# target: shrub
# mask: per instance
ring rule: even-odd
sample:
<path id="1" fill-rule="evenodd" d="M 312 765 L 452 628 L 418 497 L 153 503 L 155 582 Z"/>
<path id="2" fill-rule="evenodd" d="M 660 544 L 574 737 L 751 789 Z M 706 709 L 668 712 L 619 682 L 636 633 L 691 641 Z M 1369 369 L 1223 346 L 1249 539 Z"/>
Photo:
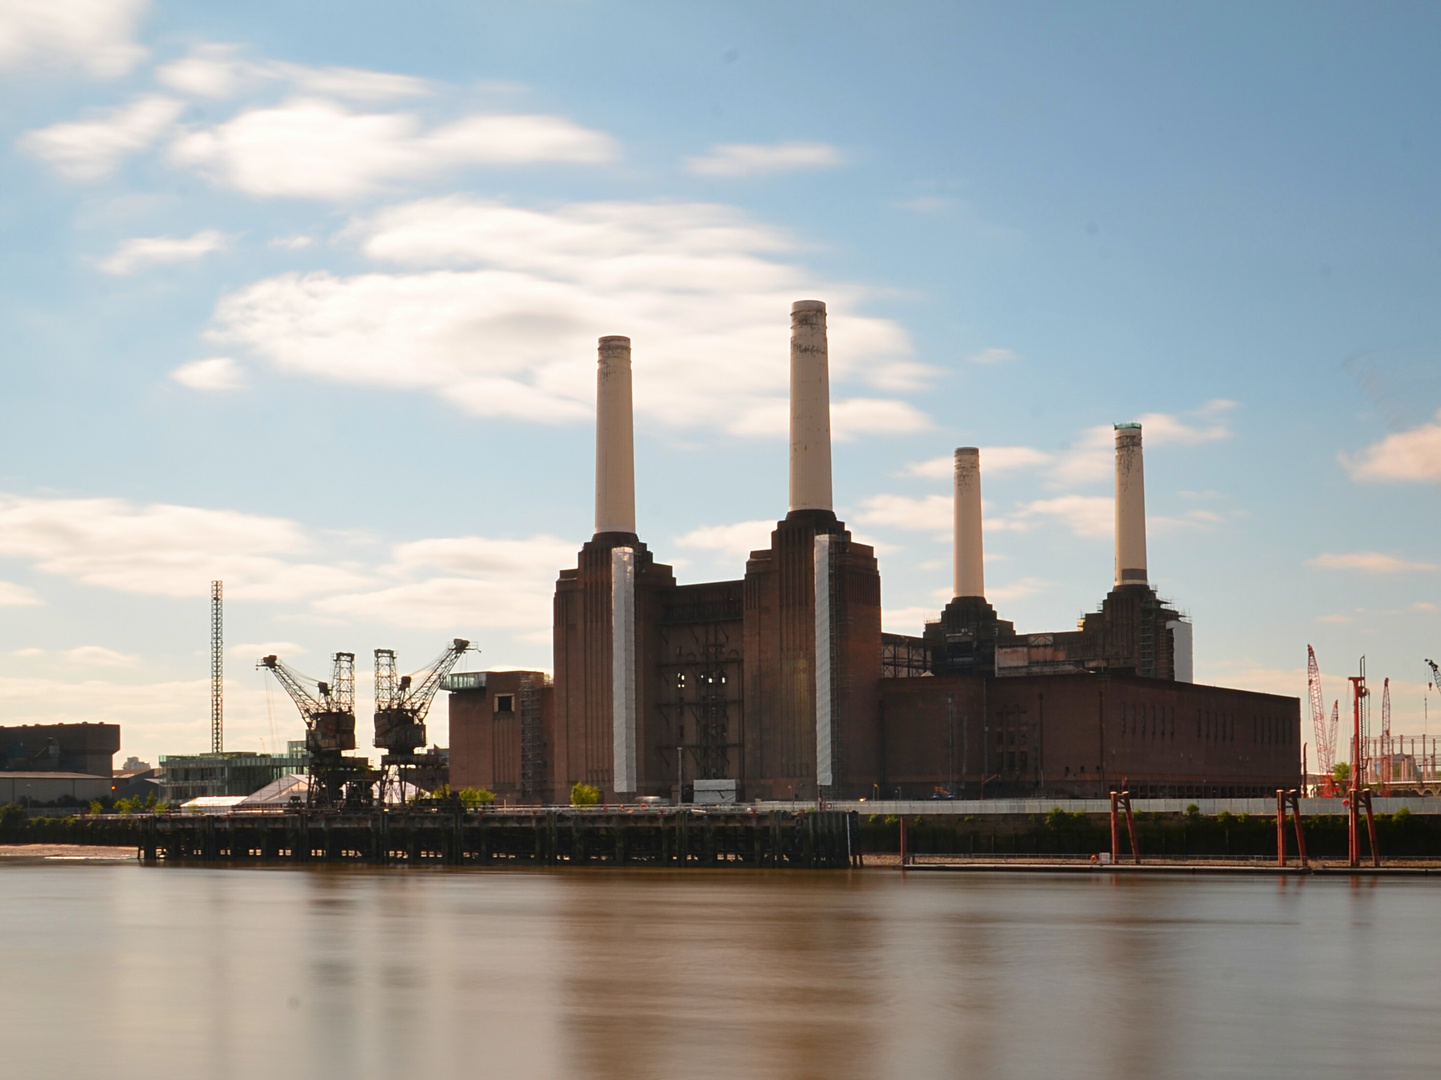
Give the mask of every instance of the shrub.
<path id="1" fill-rule="evenodd" d="M 570 797 L 571 805 L 579 807 L 599 805 L 601 799 L 601 792 L 597 787 L 578 781 L 571 789 Z"/>
<path id="2" fill-rule="evenodd" d="M 459 800 L 466 809 L 474 809 L 493 803 L 496 799 L 495 793 L 486 788 L 470 787 L 465 787 L 457 793 Z M 572 795 L 572 800 L 575 805 L 587 805 L 575 802 L 575 792 L 573 788 Z M 600 794 L 596 792 L 596 802 Z"/>
<path id="3" fill-rule="evenodd" d="M 1186 806 L 1184 813 L 1188 819 L 1198 819 L 1200 816 L 1200 809 L 1198 804 L 1191 803 Z"/>

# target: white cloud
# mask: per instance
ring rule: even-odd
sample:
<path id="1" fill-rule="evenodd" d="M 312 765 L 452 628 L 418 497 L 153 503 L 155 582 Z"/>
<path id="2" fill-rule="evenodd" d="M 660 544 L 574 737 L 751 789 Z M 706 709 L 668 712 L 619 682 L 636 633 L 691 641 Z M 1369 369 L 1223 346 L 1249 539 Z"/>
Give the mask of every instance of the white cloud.
<path id="1" fill-rule="evenodd" d="M 156 74 L 157 80 L 175 92 L 211 99 L 226 99 L 265 83 L 280 82 L 304 94 L 364 101 L 378 101 L 429 94 L 432 88 L 425 80 L 405 75 L 342 67 L 315 68 L 291 63 L 246 59 L 237 46 L 220 43 L 205 43 L 194 48 L 186 57 L 161 67 Z"/>
<path id="2" fill-rule="evenodd" d="M 980 452 L 982 477 L 993 473 L 1037 467 L 1050 463 L 1055 456 L 1035 448 L 1022 446 L 1003 446 L 999 447 L 981 447 Z M 952 454 L 919 462 L 908 463 L 898 475 L 938 479 L 952 479 L 954 472 L 954 458 Z"/>
<path id="3" fill-rule="evenodd" d="M 115 77 L 128 72 L 146 53 L 134 40 L 136 27 L 147 5 L 146 0 L 6 0 L 0 7 L 0 70 L 40 66 L 74 67 L 96 77 Z"/>
<path id="4" fill-rule="evenodd" d="M 943 604 L 932 607 L 914 606 L 899 608 L 882 608 L 882 626 L 884 632 L 918 636 L 922 633 L 926 622 L 938 620 Z"/>
<path id="5" fill-rule="evenodd" d="M 205 391 L 224 391 L 238 388 L 244 384 L 243 370 L 234 359 L 227 357 L 215 357 L 186 362 L 169 373 L 172 379 L 190 388 Z"/>
<path id="6" fill-rule="evenodd" d="M 895 361 L 875 365 L 864 373 L 865 380 L 878 389 L 895 392 L 906 392 L 922 390 L 928 387 L 941 372 L 937 367 L 912 361 Z"/>
<path id="7" fill-rule="evenodd" d="M 986 589 L 987 599 L 996 603 L 1012 601 L 1035 595 L 1043 594 L 1053 589 L 1053 583 L 1034 577 L 1026 577 L 1006 585 L 990 586 Z"/>
<path id="8" fill-rule="evenodd" d="M 946 213 L 958 205 L 958 201 L 949 197 L 939 196 L 919 196 L 900 201 L 894 204 L 899 208 L 922 214 L 937 214 Z"/>
<path id="9" fill-rule="evenodd" d="M 51 499 L 0 495 L 0 556 L 28 559 L 41 571 L 88 584 L 128 592 L 175 597 L 204 596 L 212 579 L 225 579 L 228 597 L 243 599 L 296 599 L 363 585 L 366 579 L 350 569 L 302 561 L 315 544 L 297 524 L 286 520 L 236 512 L 160 504 L 138 506 L 119 499 Z"/>
<path id="10" fill-rule="evenodd" d="M 145 95 L 123 106 L 103 111 L 91 119 L 61 123 L 27 133 L 19 140 L 21 148 L 46 161 L 64 177 L 75 180 L 96 180 L 112 172 L 126 155 L 148 147 L 163 137 L 174 125 L 184 107 L 181 101 L 157 95 Z"/>
<path id="11" fill-rule="evenodd" d="M 995 527 L 1027 528 L 1031 520 L 1038 518 L 1060 522 L 1072 531 L 1076 536 L 1088 539 L 1110 537 L 1114 530 L 1114 500 L 1110 497 L 1098 496 L 1067 495 L 1054 498 L 1034 501 L 1023 506 L 1007 523 L 997 522 Z"/>
<path id="12" fill-rule="evenodd" d="M 32 590 L 11 582 L 0 581 L 0 607 L 40 606 L 43 602 Z"/>
<path id="13" fill-rule="evenodd" d="M 753 520 L 724 525 L 699 527 L 675 539 L 674 544 L 679 547 L 714 551 L 736 560 L 745 560 L 752 551 L 768 548 L 770 544 L 770 535 L 777 525 L 774 520 Z"/>
<path id="14" fill-rule="evenodd" d="M 443 574 L 367 591 L 349 591 L 318 600 L 314 605 L 319 614 L 380 622 L 395 626 L 468 632 L 476 628 L 539 629 L 551 625 L 554 582 L 559 569 L 575 562 L 577 545 L 546 536 L 518 540 L 471 537 L 429 539 L 396 545 L 391 573 L 413 576 L 427 569 L 439 569 Z"/>
<path id="15" fill-rule="evenodd" d="M 988 347 L 970 357 L 971 362 L 986 365 L 1006 363 L 1019 359 L 1019 355 L 1010 349 L 998 347 Z"/>
<path id="16" fill-rule="evenodd" d="M 557 422 L 592 416 L 596 338 L 623 331 L 633 339 L 636 412 L 677 428 L 711 424 L 741 435 L 783 435 L 788 426 L 788 308 L 798 296 L 824 296 L 829 302 L 831 377 L 839 384 L 875 363 L 907 358 L 911 346 L 895 322 L 855 314 L 860 289 L 818 282 L 796 265 L 772 257 L 795 246 L 786 233 L 751 222 L 733 209 L 703 204 L 585 203 L 543 212 L 487 201 L 453 198 L 413 202 L 355 222 L 347 231 L 367 255 L 411 268 L 397 273 L 283 275 L 258 282 L 221 300 L 211 336 L 245 346 L 285 371 L 351 383 L 434 391 L 470 413 Z M 916 430 L 930 421 L 905 401 L 837 396 L 831 413 L 836 436 Z"/>
<path id="17" fill-rule="evenodd" d="M 270 641 L 258 643 L 243 643 L 227 646 L 226 653 L 233 658 L 251 662 L 268 655 L 279 655 L 287 658 L 306 654 L 308 650 L 300 644 L 287 641 Z"/>
<path id="18" fill-rule="evenodd" d="M 150 266 L 195 260 L 213 252 L 224 251 L 229 247 L 230 238 L 217 230 L 202 230 L 189 237 L 138 237 L 122 241 L 113 254 L 98 263 L 100 270 L 115 275 L 127 275 Z"/>
<path id="19" fill-rule="evenodd" d="M 931 495 L 918 498 L 893 494 L 880 494 L 863 499 L 856 521 L 873 526 L 887 526 L 949 535 L 953 528 L 953 500 L 948 496 Z"/>
<path id="20" fill-rule="evenodd" d="M 306 235 L 298 234 L 290 236 L 274 238 L 268 242 L 268 247 L 284 250 L 300 250 L 313 246 L 316 238 Z"/>
<path id="21" fill-rule="evenodd" d="M 1307 565 L 1317 568 L 1343 570 L 1355 570 L 1369 573 L 1388 574 L 1437 570 L 1437 563 L 1407 560 L 1377 552 L 1351 552 L 1347 553 L 1323 553 L 1309 560 Z"/>
<path id="22" fill-rule="evenodd" d="M 1149 446 L 1172 445 L 1192 445 L 1229 438 L 1233 434 L 1226 421 L 1210 419 L 1234 404 L 1227 402 L 1211 402 L 1196 413 L 1204 419 L 1212 422 L 1199 424 L 1188 423 L 1171 414 L 1155 413 L 1144 414 L 1138 419 L 1142 426 L 1144 443 Z"/>
<path id="23" fill-rule="evenodd" d="M 66 662 L 74 666 L 93 667 L 127 668 L 136 666 L 140 660 L 140 656 L 124 653 L 97 645 L 88 645 L 67 650 L 60 654 Z"/>
<path id="24" fill-rule="evenodd" d="M 817 142 L 787 142 L 775 144 L 730 144 L 714 146 L 706 156 L 687 158 L 687 169 L 694 174 L 721 177 L 741 177 L 806 168 L 836 166 L 843 163 L 843 156 L 833 146 Z"/>
<path id="25" fill-rule="evenodd" d="M 1400 482 L 1441 481 L 1441 411 L 1437 411 L 1435 420 L 1409 430 L 1392 434 L 1367 448 L 1354 460 L 1343 454 L 1338 459 L 1351 478 L 1358 481 Z"/>
<path id="26" fill-rule="evenodd" d="M 348 200 L 394 184 L 467 166 L 509 166 L 546 162 L 593 164 L 611 161 L 619 154 L 612 138 L 554 115 L 474 115 L 426 130 L 417 116 L 404 113 L 357 113 L 323 98 L 297 98 L 278 106 L 250 109 L 219 125 L 191 132 L 171 144 L 171 161 L 197 169 L 214 183 L 253 195 Z"/>

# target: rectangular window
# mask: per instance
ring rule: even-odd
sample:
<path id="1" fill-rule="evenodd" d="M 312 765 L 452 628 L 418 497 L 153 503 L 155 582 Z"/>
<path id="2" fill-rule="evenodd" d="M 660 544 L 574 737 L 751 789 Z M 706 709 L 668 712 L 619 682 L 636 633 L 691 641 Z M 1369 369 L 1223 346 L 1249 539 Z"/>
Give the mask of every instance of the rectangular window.
<path id="1" fill-rule="evenodd" d="M 495 696 L 495 713 L 510 713 L 514 711 L 514 695 L 506 694 Z"/>

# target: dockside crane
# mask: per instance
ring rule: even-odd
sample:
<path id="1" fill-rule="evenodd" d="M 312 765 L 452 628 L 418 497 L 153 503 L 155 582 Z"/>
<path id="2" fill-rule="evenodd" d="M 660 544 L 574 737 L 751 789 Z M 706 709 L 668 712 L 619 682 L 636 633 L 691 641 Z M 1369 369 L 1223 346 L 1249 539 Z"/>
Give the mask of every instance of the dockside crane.
<path id="1" fill-rule="evenodd" d="M 1334 731 L 1327 732 L 1321 681 L 1318 662 L 1313 647 L 1308 644 L 1308 688 L 1316 742 L 1317 767 L 1322 779 L 1322 792 L 1329 796 L 1332 783 L 1332 771 L 1334 764 Z"/>
<path id="2" fill-rule="evenodd" d="M 402 793 L 405 778 L 431 763 L 423 752 L 427 741 L 425 718 L 443 680 L 470 647 L 469 641 L 457 637 L 430 665 L 413 674 L 398 676 L 394 649 L 375 649 L 375 682 L 374 745 L 382 750 L 383 796 L 393 787 L 395 796 Z"/>
<path id="3" fill-rule="evenodd" d="M 354 653 L 340 652 L 333 655 L 332 679 L 328 682 L 310 679 L 272 655 L 262 657 L 256 667 L 270 672 L 295 703 L 305 721 L 309 776 L 307 805 L 318 808 L 370 805 L 376 776 L 367 759 L 345 756 L 345 751 L 355 749 Z"/>

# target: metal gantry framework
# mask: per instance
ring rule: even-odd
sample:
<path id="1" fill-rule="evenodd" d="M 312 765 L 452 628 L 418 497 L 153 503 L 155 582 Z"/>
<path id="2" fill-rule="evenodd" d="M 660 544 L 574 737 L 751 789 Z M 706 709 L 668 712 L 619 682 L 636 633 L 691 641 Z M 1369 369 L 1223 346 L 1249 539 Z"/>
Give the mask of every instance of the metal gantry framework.
<path id="1" fill-rule="evenodd" d="M 223 583 L 220 579 L 211 582 L 211 753 L 223 753 Z"/>
<path id="2" fill-rule="evenodd" d="M 375 688 L 374 745 L 385 752 L 382 758 L 382 798 L 399 800 L 403 793 L 404 776 L 427 763 L 422 753 L 427 741 L 424 720 L 442 682 L 470 646 L 469 641 L 457 637 L 430 665 L 410 675 L 397 676 L 394 649 L 375 649 Z"/>
<path id="3" fill-rule="evenodd" d="M 334 654 L 331 680 L 327 682 L 308 678 L 272 655 L 262 658 L 256 666 L 272 673 L 296 705 L 305 721 L 310 777 L 307 802 L 313 807 L 364 806 L 372 802 L 372 786 L 376 777 L 366 758 L 345 758 L 345 751 L 355 749 L 354 653 L 340 652 Z"/>

